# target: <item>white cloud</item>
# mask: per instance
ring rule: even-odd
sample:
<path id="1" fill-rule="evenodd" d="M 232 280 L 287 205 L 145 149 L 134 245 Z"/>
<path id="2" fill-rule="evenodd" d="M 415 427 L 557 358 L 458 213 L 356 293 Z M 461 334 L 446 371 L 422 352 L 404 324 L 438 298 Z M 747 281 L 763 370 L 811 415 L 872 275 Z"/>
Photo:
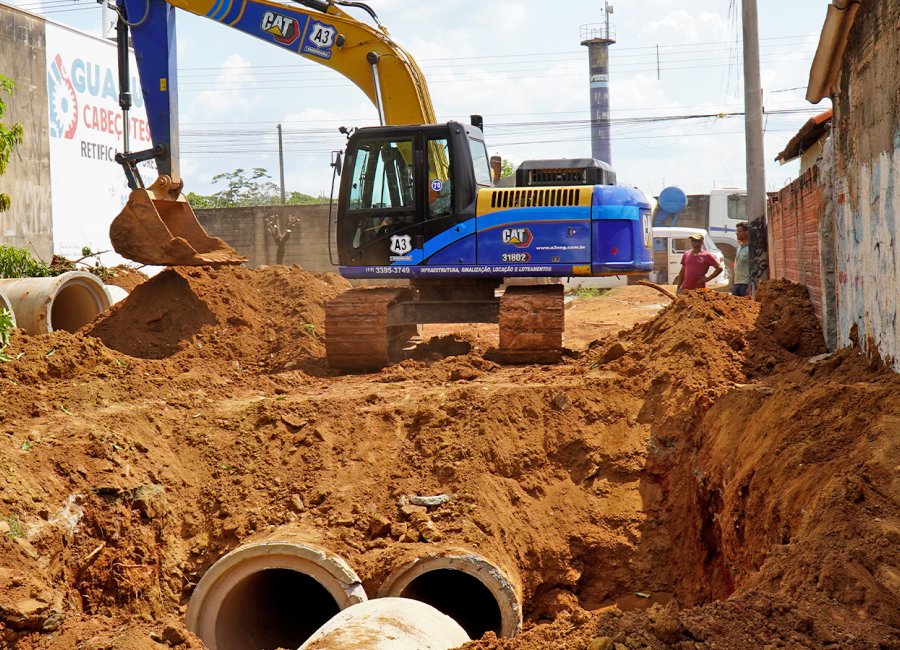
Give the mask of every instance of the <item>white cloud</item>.
<path id="1" fill-rule="evenodd" d="M 639 34 L 639 41 L 648 44 L 661 44 L 666 45 L 675 43 L 682 44 L 717 42 L 733 40 L 735 36 L 734 26 L 730 24 L 727 18 L 720 14 L 704 11 L 697 14 L 693 14 L 683 10 L 674 10 L 660 20 L 649 22 Z"/>
<path id="2" fill-rule="evenodd" d="M 239 92 L 242 88 L 251 85 L 256 79 L 247 59 L 237 54 L 232 54 L 223 61 L 213 83 L 213 88 L 197 93 L 190 102 L 183 114 L 186 123 L 216 123 L 239 122 L 247 118 L 259 104 L 259 96 L 244 92 Z M 178 83 L 188 86 L 195 85 L 192 78 L 183 74 Z M 186 92 L 181 95 L 187 97 Z"/>

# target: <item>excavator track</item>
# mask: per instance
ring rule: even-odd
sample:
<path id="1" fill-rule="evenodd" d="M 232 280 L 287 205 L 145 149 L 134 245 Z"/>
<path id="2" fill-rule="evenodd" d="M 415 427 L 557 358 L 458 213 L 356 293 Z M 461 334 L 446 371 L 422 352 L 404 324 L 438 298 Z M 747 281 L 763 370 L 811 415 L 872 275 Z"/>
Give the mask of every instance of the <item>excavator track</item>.
<path id="1" fill-rule="evenodd" d="M 499 323 L 499 356 L 503 363 L 523 364 L 538 363 L 555 363 L 560 360 L 562 349 L 562 336 L 564 328 L 564 306 L 563 285 L 556 284 L 536 286 L 508 286 L 500 300 Z"/>
<path id="2" fill-rule="evenodd" d="M 371 370 L 381 368 L 400 358 L 407 341 L 418 332 L 416 325 L 391 324 L 391 306 L 412 300 L 415 294 L 413 289 L 373 288 L 360 288 L 347 291 L 329 302 L 326 308 L 325 329 L 326 353 L 329 365 L 334 368 L 352 370 Z"/>

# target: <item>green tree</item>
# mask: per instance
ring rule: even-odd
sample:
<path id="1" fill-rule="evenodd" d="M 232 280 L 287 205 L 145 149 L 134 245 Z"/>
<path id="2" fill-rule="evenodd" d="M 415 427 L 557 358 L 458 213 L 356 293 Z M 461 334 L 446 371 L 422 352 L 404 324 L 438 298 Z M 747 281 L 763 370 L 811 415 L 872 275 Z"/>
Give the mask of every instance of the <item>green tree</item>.
<path id="1" fill-rule="evenodd" d="M 515 175 L 516 168 L 506 159 L 502 159 L 501 166 L 501 172 L 500 177 L 503 178 Z"/>
<path id="2" fill-rule="evenodd" d="M 266 168 L 254 168 L 250 173 L 240 167 L 232 172 L 225 172 L 215 175 L 212 180 L 213 185 L 223 182 L 227 184 L 226 188 L 213 195 L 226 205 L 245 206 L 268 205 L 280 195 L 278 186 L 272 182 Z"/>
<path id="3" fill-rule="evenodd" d="M 250 171 L 238 167 L 235 171 L 219 173 L 212 178 L 213 185 L 225 181 L 226 188 L 208 196 L 189 192 L 186 197 L 193 208 L 216 208 L 279 205 L 281 201 L 279 187 L 271 181 L 267 170 L 263 168 L 254 168 Z M 286 205 L 301 205 L 327 203 L 329 199 L 323 196 L 317 197 L 293 191 L 286 194 Z"/>
<path id="4" fill-rule="evenodd" d="M 286 196 L 286 205 L 301 205 L 328 204 L 331 198 L 323 195 L 315 196 L 294 191 L 290 191 Z"/>
<path id="5" fill-rule="evenodd" d="M 5 173 L 11 155 L 16 146 L 23 141 L 23 127 L 21 123 L 15 123 L 8 127 L 2 120 L 6 109 L 6 105 L 0 92 L 0 175 Z M 0 74 L 0 91 L 10 96 L 14 95 L 15 87 L 15 82 L 10 78 Z M 11 203 L 10 196 L 0 191 L 0 211 L 9 210 Z"/>

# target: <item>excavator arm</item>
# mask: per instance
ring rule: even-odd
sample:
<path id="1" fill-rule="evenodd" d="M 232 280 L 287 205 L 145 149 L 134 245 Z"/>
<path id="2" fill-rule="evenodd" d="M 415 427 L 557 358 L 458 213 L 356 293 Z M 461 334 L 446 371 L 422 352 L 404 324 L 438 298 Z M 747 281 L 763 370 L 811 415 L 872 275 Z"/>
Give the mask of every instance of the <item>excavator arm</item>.
<path id="1" fill-rule="evenodd" d="M 127 206 L 111 225 L 110 236 L 115 250 L 125 257 L 142 263 L 166 265 L 197 265 L 239 263 L 245 261 L 223 241 L 206 235 L 181 193 L 182 184 L 179 168 L 176 41 L 176 8 L 203 16 L 336 70 L 360 88 L 376 106 L 382 125 L 433 124 L 436 119 L 424 76 L 412 57 L 392 40 L 371 9 L 361 3 L 336 0 L 296 0 L 297 7 L 260 0 L 117 0 L 120 16 L 118 35 L 120 46 L 120 103 L 127 114 L 129 107 L 127 56 L 122 55 L 129 31 L 135 54 L 153 148 L 144 152 L 129 152 L 127 140 L 124 153 L 117 158 L 123 165 L 133 191 Z M 144 188 L 136 163 L 152 159 L 156 162 L 159 177 L 150 187 Z M 355 19 L 339 7 L 350 6 L 364 9 L 375 20 L 375 27 Z"/>

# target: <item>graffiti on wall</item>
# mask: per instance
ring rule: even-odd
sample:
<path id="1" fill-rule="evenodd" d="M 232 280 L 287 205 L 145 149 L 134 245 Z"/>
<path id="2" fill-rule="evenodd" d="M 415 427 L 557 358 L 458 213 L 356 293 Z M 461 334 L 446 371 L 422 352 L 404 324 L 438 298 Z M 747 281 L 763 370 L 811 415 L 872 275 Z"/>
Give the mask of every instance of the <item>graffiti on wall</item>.
<path id="1" fill-rule="evenodd" d="M 900 254 L 896 251 L 900 205 L 900 149 L 878 155 L 871 163 L 859 165 L 850 184 L 856 191 L 849 193 L 846 186 L 837 188 L 835 227 L 838 269 L 836 290 L 838 303 L 837 322 L 839 343 L 843 346 L 849 345 L 855 336 L 868 352 L 876 352 L 893 366 L 894 371 L 900 371 L 900 322 L 897 317 L 897 287 L 900 280 Z"/>

